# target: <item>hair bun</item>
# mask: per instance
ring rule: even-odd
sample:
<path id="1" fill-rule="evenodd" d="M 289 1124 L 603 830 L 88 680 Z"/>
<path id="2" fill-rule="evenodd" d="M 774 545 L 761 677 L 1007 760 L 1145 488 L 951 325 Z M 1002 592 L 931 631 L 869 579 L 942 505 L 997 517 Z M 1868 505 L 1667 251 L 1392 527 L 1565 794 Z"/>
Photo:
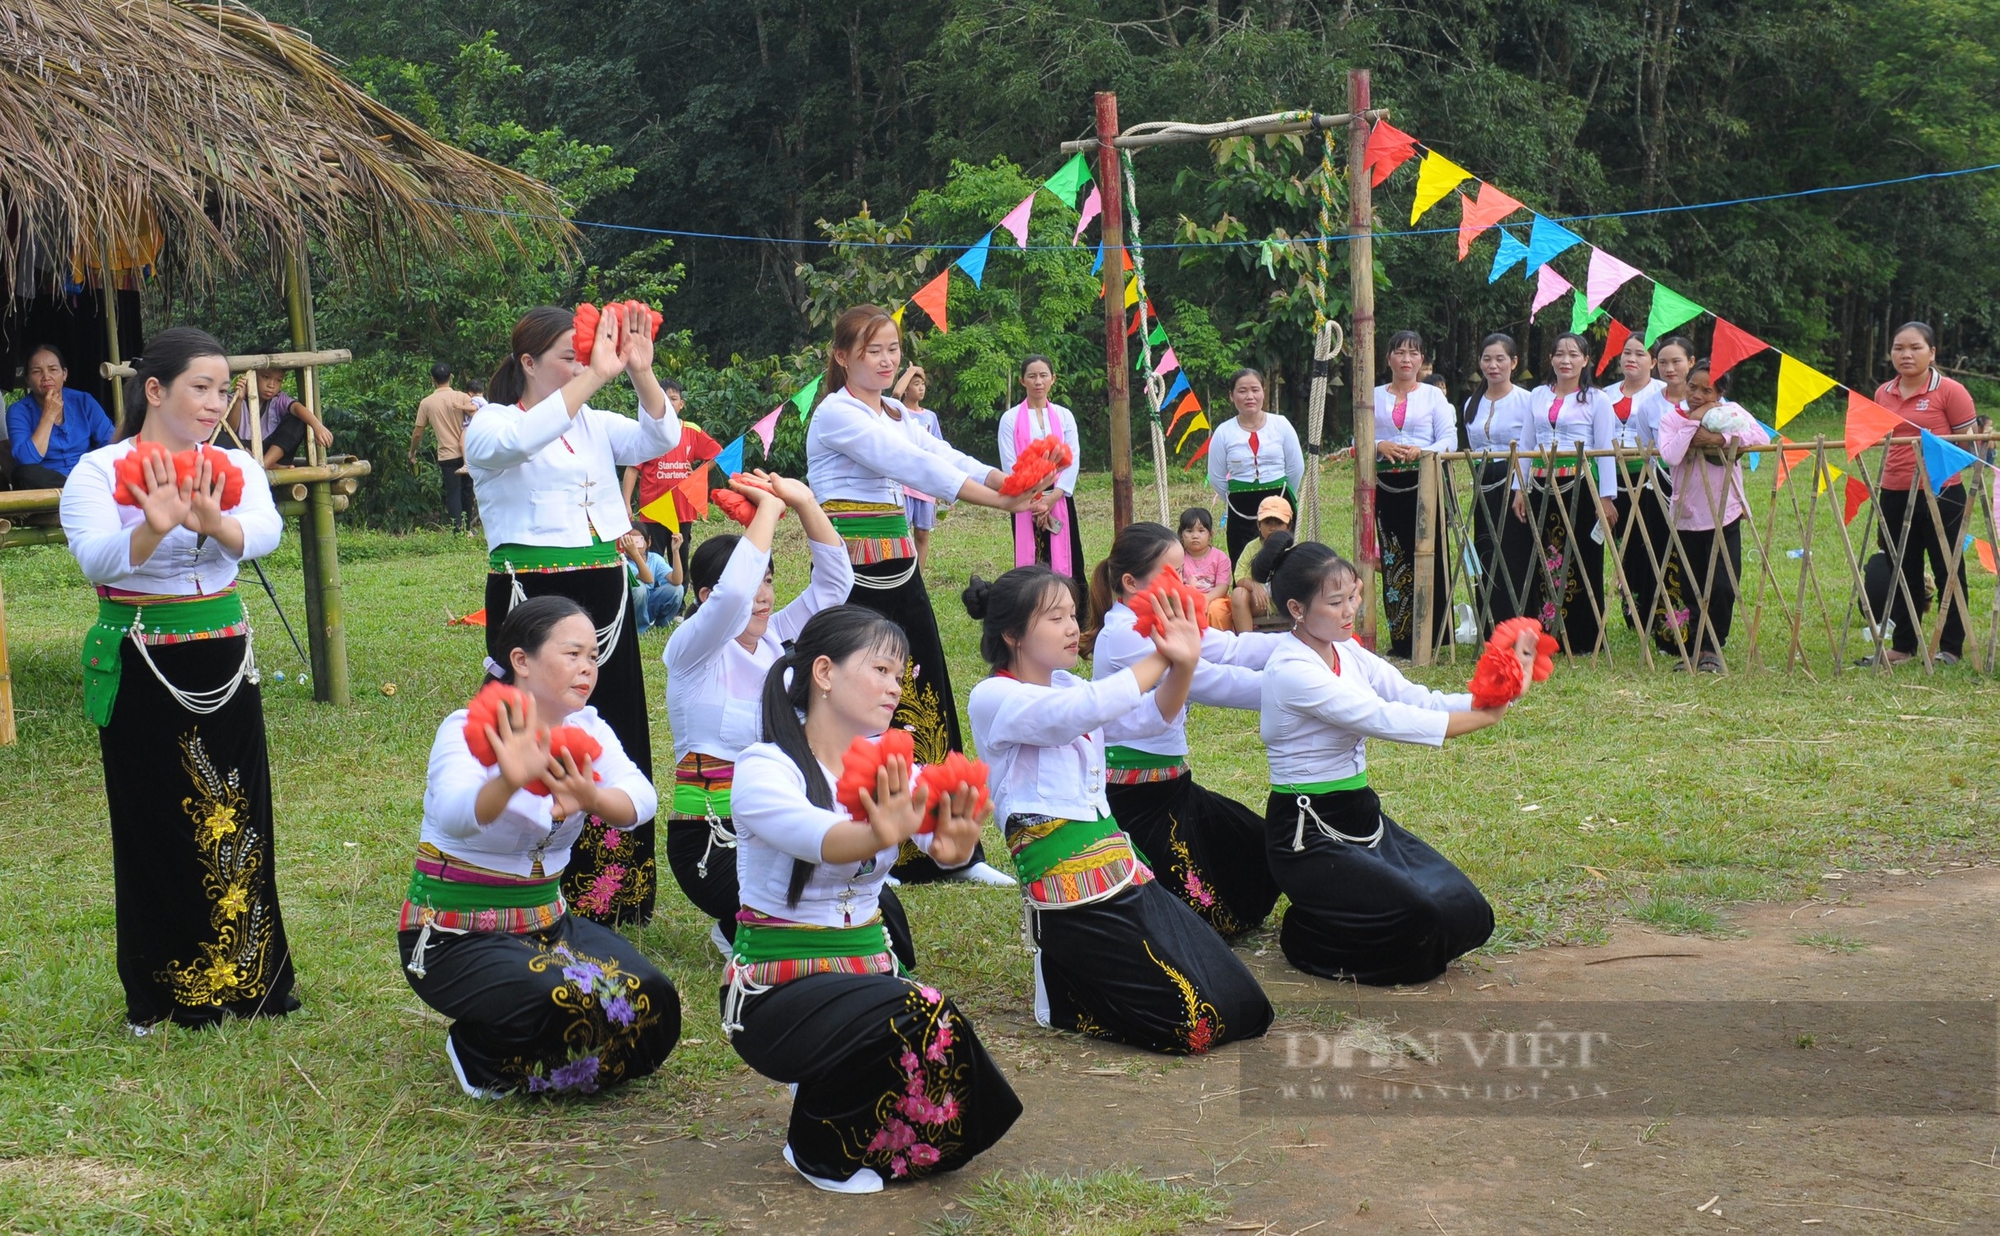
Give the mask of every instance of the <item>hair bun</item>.
<path id="1" fill-rule="evenodd" d="M 1299 543 L 1289 531 L 1281 529 L 1273 533 L 1253 557 L 1250 566 L 1251 577 L 1259 583 L 1266 583 L 1272 579 L 1281 565 Z"/>
<path id="2" fill-rule="evenodd" d="M 990 597 L 993 585 L 975 574 L 961 593 L 961 600 L 969 616 L 975 620 L 982 621 L 987 617 Z"/>

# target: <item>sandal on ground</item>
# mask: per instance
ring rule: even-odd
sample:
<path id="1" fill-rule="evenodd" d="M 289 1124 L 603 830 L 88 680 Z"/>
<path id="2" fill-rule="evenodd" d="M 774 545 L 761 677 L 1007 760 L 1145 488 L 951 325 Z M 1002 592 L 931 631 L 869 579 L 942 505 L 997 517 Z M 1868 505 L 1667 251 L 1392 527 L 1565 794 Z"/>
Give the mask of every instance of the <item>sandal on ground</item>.
<path id="1" fill-rule="evenodd" d="M 1697 672 L 1719 674 L 1724 672 L 1724 663 L 1719 655 L 1714 652 L 1705 652 L 1700 655 L 1696 665 Z"/>

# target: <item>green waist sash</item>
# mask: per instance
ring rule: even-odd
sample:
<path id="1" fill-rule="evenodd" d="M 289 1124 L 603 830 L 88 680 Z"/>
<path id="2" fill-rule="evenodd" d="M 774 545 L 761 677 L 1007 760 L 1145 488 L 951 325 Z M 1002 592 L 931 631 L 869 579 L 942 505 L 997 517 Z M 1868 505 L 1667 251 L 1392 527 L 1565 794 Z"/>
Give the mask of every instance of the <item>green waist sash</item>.
<path id="1" fill-rule="evenodd" d="M 99 728 L 109 725 L 122 675 L 122 642 L 137 621 L 143 634 L 195 637 L 241 625 L 246 620 L 241 596 L 233 590 L 193 600 L 148 604 L 135 604 L 100 596 L 98 620 L 85 634 L 80 659 L 84 677 L 86 715 Z"/>
<path id="2" fill-rule="evenodd" d="M 855 957 L 874 957 L 891 951 L 885 925 L 879 918 L 874 922 L 855 927 L 835 928 L 812 926 L 774 926 L 737 921 L 732 955 L 737 963 L 746 965 L 795 960 L 822 960 Z"/>
<path id="3" fill-rule="evenodd" d="M 549 905 L 561 900 L 560 878 L 551 878 L 541 882 L 513 884 L 491 884 L 441 879 L 414 869 L 405 899 L 414 905 L 440 911 L 462 912 L 495 909 L 523 909 Z"/>
<path id="4" fill-rule="evenodd" d="M 1231 479 L 1228 483 L 1229 492 L 1233 494 L 1252 491 L 1278 488 L 1288 495 L 1293 493 L 1290 483 L 1286 478 L 1281 477 L 1268 480 L 1239 480 Z"/>
<path id="5" fill-rule="evenodd" d="M 1188 761 L 1186 755 L 1164 755 L 1118 745 L 1109 745 L 1106 749 L 1106 759 L 1107 767 L 1114 770 L 1148 770 L 1180 767 Z"/>
<path id="6" fill-rule="evenodd" d="M 712 812 L 718 818 L 731 818 L 731 789 L 727 787 L 715 789 L 705 789 L 699 786 L 685 783 L 678 783 L 673 787 L 672 808 L 678 815 L 692 817 L 705 818 Z"/>
<path id="7" fill-rule="evenodd" d="M 840 537 L 851 539 L 904 539 L 911 535 L 910 527 L 906 512 L 870 512 L 850 514 L 830 511 L 826 513 Z"/>
<path id="8" fill-rule="evenodd" d="M 502 575 L 511 571 L 551 571 L 584 569 L 616 565 L 620 556 L 615 542 L 595 540 L 591 545 L 578 547 L 533 546 L 510 543 L 499 546 L 489 552 L 489 571 Z"/>
<path id="9" fill-rule="evenodd" d="M 1117 821 L 1109 816 L 1092 821 L 1069 821 L 1046 836 L 1028 843 L 1013 853 L 1019 879 L 1025 884 L 1031 884 L 1041 879 L 1056 865 L 1099 844 L 1121 831 Z"/>
<path id="10" fill-rule="evenodd" d="M 1366 788 L 1368 783 L 1365 771 L 1343 779 L 1305 783 L 1275 784 L 1271 787 L 1274 793 L 1290 795 L 1317 795 Z"/>

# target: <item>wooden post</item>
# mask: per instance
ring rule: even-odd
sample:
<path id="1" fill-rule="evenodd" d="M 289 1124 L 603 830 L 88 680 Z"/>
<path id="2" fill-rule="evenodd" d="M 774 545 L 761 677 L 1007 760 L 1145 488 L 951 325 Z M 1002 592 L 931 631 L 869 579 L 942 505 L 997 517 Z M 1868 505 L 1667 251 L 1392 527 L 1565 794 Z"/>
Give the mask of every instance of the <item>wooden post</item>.
<path id="1" fill-rule="evenodd" d="M 1412 661 L 1417 665 L 1429 665 L 1435 661 L 1435 614 L 1438 606 L 1449 604 L 1449 597 L 1436 597 L 1434 576 L 1439 524 L 1437 516 L 1440 494 L 1440 464 L 1436 454 L 1426 451 L 1420 456 L 1418 470 L 1417 508 L 1415 529 Z"/>
<path id="2" fill-rule="evenodd" d="M 1114 534 L 1132 522 L 1134 506 L 1130 412 L 1130 365 L 1126 346 L 1125 279 L 1122 227 L 1124 203 L 1120 157 L 1112 142 L 1118 136 L 1117 95 L 1106 91 L 1095 94 L 1098 147 L 1097 181 L 1102 203 L 1101 235 L 1104 248 L 1103 281 L 1106 338 L 1107 394 Z"/>
<path id="3" fill-rule="evenodd" d="M 1380 560 L 1376 537 L 1376 480 L 1374 426 L 1374 357 L 1375 337 L 1372 240 L 1372 183 L 1364 162 L 1371 94 L 1369 70 L 1357 69 L 1348 72 L 1349 149 L 1348 164 L 1350 203 L 1349 250 L 1353 324 L 1351 347 L 1354 462 L 1354 561 L 1357 569 L 1360 599 L 1356 637 L 1364 648 L 1375 648 L 1377 626 L 1373 585 Z"/>
<path id="4" fill-rule="evenodd" d="M 344 619 L 331 482 L 322 480 L 310 483 L 305 512 L 300 515 L 299 528 L 305 580 L 306 621 L 315 700 L 345 706 L 350 702 L 349 679 L 344 636 Z M 286 296 L 293 346 L 301 352 L 317 348 L 304 258 L 294 255 L 286 266 Z M 317 414 L 315 370 L 309 366 L 302 371 L 301 395 L 309 408 Z M 321 463 L 316 446 L 309 448 L 309 460 Z"/>
<path id="5" fill-rule="evenodd" d="M 120 349 L 120 327 L 114 281 L 107 250 L 103 286 L 103 293 L 108 344 L 107 357 L 111 364 L 121 364 L 123 359 Z M 112 417 L 116 430 L 122 434 L 125 411 L 124 382 L 115 380 L 111 382 Z M 6 723 L 6 737 L 0 741 L 11 742 L 12 723 L 10 707 Z"/>

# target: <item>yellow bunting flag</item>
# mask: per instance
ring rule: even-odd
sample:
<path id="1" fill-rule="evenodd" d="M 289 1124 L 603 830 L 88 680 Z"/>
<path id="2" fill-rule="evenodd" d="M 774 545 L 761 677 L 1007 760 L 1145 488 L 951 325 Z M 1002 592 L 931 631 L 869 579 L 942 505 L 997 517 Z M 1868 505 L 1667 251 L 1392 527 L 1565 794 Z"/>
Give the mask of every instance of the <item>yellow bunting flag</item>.
<path id="1" fill-rule="evenodd" d="M 1182 435 L 1175 447 L 1176 453 L 1183 449 L 1188 438 L 1193 435 L 1196 431 L 1210 428 L 1210 423 L 1204 412 L 1197 412 L 1189 423 L 1187 429 Z"/>
<path id="2" fill-rule="evenodd" d="M 1432 207 L 1442 200 L 1461 183 L 1472 177 L 1469 172 L 1434 151 L 1427 153 L 1421 165 L 1410 220 L 1412 226 Z"/>
<path id="3" fill-rule="evenodd" d="M 1830 390 L 1837 384 L 1835 380 L 1782 352 L 1778 379 L 1775 424 L 1781 427 L 1798 415 L 1805 406 Z"/>
<path id="4" fill-rule="evenodd" d="M 903 306 L 899 306 L 892 314 L 892 319 L 897 326 L 901 327 L 903 325 L 904 313 L 908 303 Z"/>
<path id="5" fill-rule="evenodd" d="M 640 516 L 654 523 L 662 525 L 677 533 L 681 530 L 673 493 L 670 491 L 639 509 Z"/>
<path id="6" fill-rule="evenodd" d="M 1134 275 L 1128 279 L 1125 290 L 1124 303 L 1127 308 L 1135 307 L 1139 303 L 1140 297 L 1137 277 Z"/>
<path id="7" fill-rule="evenodd" d="M 1819 493 L 1825 493 L 1832 482 L 1839 480 L 1843 477 L 1842 471 L 1830 463 L 1828 463 L 1824 472 L 1821 476 L 1817 487 Z"/>

